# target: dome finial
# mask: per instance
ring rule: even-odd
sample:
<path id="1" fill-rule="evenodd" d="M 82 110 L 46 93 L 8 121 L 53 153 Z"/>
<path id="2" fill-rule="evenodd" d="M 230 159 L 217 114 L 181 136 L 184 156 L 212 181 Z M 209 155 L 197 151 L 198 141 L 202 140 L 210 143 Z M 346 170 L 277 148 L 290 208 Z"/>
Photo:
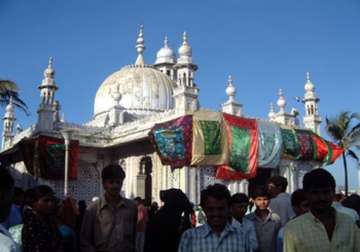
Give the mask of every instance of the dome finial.
<path id="1" fill-rule="evenodd" d="M 138 36 L 136 43 L 136 48 L 138 55 L 137 59 L 136 60 L 135 65 L 144 66 L 145 63 L 144 62 L 143 53 L 145 49 L 144 40 L 144 26 L 145 25 L 141 24 Z"/>
<path id="2" fill-rule="evenodd" d="M 228 83 L 227 83 L 228 85 L 226 89 L 226 94 L 228 95 L 229 99 L 229 101 L 235 101 L 236 89 L 233 84 L 233 80 L 231 75 L 229 75 L 228 78 Z"/>
<path id="3" fill-rule="evenodd" d="M 310 73 L 308 72 L 307 71 L 306 76 L 307 82 L 306 82 L 304 87 L 305 91 L 309 93 L 314 92 L 315 88 L 313 83 L 311 81 L 310 77 Z"/>
<path id="4" fill-rule="evenodd" d="M 164 42 L 164 48 L 168 48 L 169 47 L 168 44 L 168 38 L 166 34 L 165 33 Z"/>
<path id="5" fill-rule="evenodd" d="M 307 82 L 310 82 L 310 74 L 311 73 L 307 72 L 306 73 Z"/>
<path id="6" fill-rule="evenodd" d="M 186 31 L 184 31 L 183 34 L 183 45 L 187 45 L 188 43 L 188 36 Z"/>

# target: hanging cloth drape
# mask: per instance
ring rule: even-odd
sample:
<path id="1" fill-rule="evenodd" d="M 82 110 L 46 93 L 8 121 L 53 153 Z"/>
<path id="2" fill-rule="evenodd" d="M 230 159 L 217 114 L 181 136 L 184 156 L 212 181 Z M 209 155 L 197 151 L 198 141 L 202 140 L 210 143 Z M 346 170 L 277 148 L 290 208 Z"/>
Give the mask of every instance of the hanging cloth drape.
<path id="1" fill-rule="evenodd" d="M 225 127 L 223 118 L 222 113 L 217 112 L 205 111 L 198 111 L 193 114 L 193 132 L 192 155 L 191 165 L 194 166 L 219 165 L 226 164 L 228 163 L 229 155 L 227 133 Z"/>
<path id="2" fill-rule="evenodd" d="M 260 167 L 273 168 L 277 167 L 280 161 L 280 157 L 282 142 L 281 134 L 278 125 L 268 122 L 259 120 L 257 121 L 259 133 L 259 143 L 258 166 Z"/>
<path id="3" fill-rule="evenodd" d="M 188 166 L 190 165 L 192 150 L 192 115 L 187 115 L 182 117 L 169 121 L 165 123 L 157 124 L 153 127 L 149 134 L 150 139 L 155 147 L 158 154 L 163 165 L 170 165 L 175 168 L 177 167 Z"/>

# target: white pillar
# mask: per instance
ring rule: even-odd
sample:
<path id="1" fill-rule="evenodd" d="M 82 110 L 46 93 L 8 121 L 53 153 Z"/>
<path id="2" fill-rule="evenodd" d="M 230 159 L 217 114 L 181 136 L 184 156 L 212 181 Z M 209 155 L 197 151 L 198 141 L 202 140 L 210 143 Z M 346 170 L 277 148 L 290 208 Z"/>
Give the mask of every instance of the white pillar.
<path id="1" fill-rule="evenodd" d="M 69 161 L 69 148 L 71 136 L 73 134 L 74 130 L 72 129 L 65 129 L 61 131 L 61 133 L 64 139 L 65 147 L 65 165 L 64 170 L 65 168 L 64 177 L 64 197 L 67 197 L 68 195 L 68 179 Z"/>

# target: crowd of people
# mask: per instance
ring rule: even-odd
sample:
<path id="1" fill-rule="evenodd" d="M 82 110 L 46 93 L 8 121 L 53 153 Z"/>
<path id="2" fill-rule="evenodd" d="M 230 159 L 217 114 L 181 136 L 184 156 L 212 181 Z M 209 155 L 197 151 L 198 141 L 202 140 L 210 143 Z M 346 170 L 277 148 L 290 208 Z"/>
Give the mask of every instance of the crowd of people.
<path id="1" fill-rule="evenodd" d="M 303 188 L 290 194 L 286 192 L 287 180 L 280 176 L 271 177 L 264 186 L 258 186 L 248 195 L 241 193 L 231 194 L 227 187 L 221 184 L 210 185 L 201 192 L 200 206 L 194 206 L 180 189 L 169 189 L 160 192 L 161 207 L 155 202 L 146 207 L 144 200 L 139 197 L 132 199 L 123 198 L 120 193 L 125 176 L 123 169 L 118 165 L 109 165 L 103 169 L 101 174 L 104 194 L 87 206 L 85 201 L 77 201 L 69 197 L 62 200 L 57 199 L 52 188 L 46 185 L 40 185 L 25 191 L 15 186 L 14 180 L 5 168 L 0 168 L 0 252 L 64 252 L 80 251 L 89 252 L 188 252 L 238 251 L 253 252 L 303 252 L 360 251 L 360 196 L 353 194 L 346 198 L 341 194 L 335 194 L 336 183 L 332 175 L 324 169 L 315 169 L 305 175 L 303 181 Z"/>

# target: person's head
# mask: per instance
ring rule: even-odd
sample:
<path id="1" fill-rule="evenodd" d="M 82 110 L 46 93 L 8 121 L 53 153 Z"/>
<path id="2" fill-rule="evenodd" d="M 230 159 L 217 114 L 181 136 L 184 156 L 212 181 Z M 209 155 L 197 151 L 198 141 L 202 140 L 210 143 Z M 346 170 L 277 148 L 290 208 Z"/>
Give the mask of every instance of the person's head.
<path id="1" fill-rule="evenodd" d="M 287 179 L 281 176 L 274 176 L 270 178 L 269 179 L 267 182 L 267 188 L 269 192 L 272 197 L 276 197 L 279 194 L 286 191 L 287 186 L 288 184 Z"/>
<path id="2" fill-rule="evenodd" d="M 110 196 L 115 197 L 119 196 L 123 182 L 125 178 L 125 173 L 120 165 L 114 164 L 113 164 L 106 166 L 102 171 L 102 181 L 105 192 Z"/>
<path id="3" fill-rule="evenodd" d="M 182 190 L 176 188 L 173 188 L 169 189 L 160 191 L 160 198 L 164 203 L 163 208 L 177 213 L 188 212 L 190 211 L 191 206 L 190 202 L 187 197 L 182 191 Z"/>
<path id="4" fill-rule="evenodd" d="M 309 202 L 307 197 L 307 193 L 302 189 L 297 189 L 299 190 L 294 191 L 291 196 L 291 201 L 292 207 L 297 217 L 309 211 Z"/>
<path id="5" fill-rule="evenodd" d="M 230 202 L 230 208 L 232 216 L 233 217 L 236 219 L 242 219 L 244 215 L 245 215 L 249 205 L 249 199 L 247 195 L 243 193 L 237 193 L 233 195 L 232 196 Z"/>
<path id="6" fill-rule="evenodd" d="M 141 197 L 135 197 L 134 200 L 137 205 L 144 204 L 144 203 Z"/>
<path id="7" fill-rule="evenodd" d="M 14 180 L 10 174 L 4 167 L 0 167 L 0 223 L 5 221 L 8 216 L 9 215 L 12 202 L 13 193 L 14 187 Z"/>
<path id="8" fill-rule="evenodd" d="M 24 204 L 25 194 L 24 190 L 19 187 L 14 187 L 13 203 L 18 206 L 22 207 Z"/>
<path id="9" fill-rule="evenodd" d="M 213 228 L 218 229 L 224 228 L 227 222 L 230 215 L 229 207 L 231 196 L 229 190 L 224 185 L 220 184 L 209 185 L 205 190 L 201 190 L 201 206 L 205 213 L 207 220 L 208 224 Z"/>
<path id="10" fill-rule="evenodd" d="M 157 211 L 159 208 L 159 206 L 157 202 L 155 201 L 153 201 L 150 206 L 150 209 L 154 211 Z"/>
<path id="11" fill-rule="evenodd" d="M 268 191 L 263 187 L 256 187 L 252 195 L 253 201 L 257 209 L 262 210 L 268 209 L 270 202 L 270 196 Z"/>
<path id="12" fill-rule="evenodd" d="M 334 197 L 334 201 L 342 203 L 341 202 L 345 199 L 345 195 L 344 194 L 340 192 L 341 193 L 336 193 Z"/>
<path id="13" fill-rule="evenodd" d="M 360 196 L 356 194 L 351 194 L 351 195 L 344 199 L 342 203 L 343 206 L 353 209 L 357 212 L 360 217 Z"/>
<path id="14" fill-rule="evenodd" d="M 32 204 L 32 209 L 39 214 L 43 216 L 47 216 L 53 214 L 55 210 L 56 205 L 55 201 L 54 192 L 51 187 L 50 187 L 46 185 L 41 185 L 34 188 Z"/>
<path id="15" fill-rule="evenodd" d="M 329 210 L 331 206 L 335 193 L 336 182 L 333 176 L 329 172 L 324 169 L 318 168 L 320 169 L 315 169 L 305 175 L 303 179 L 303 190 L 307 193 L 310 206 L 310 209 L 320 212 L 325 210 Z"/>

